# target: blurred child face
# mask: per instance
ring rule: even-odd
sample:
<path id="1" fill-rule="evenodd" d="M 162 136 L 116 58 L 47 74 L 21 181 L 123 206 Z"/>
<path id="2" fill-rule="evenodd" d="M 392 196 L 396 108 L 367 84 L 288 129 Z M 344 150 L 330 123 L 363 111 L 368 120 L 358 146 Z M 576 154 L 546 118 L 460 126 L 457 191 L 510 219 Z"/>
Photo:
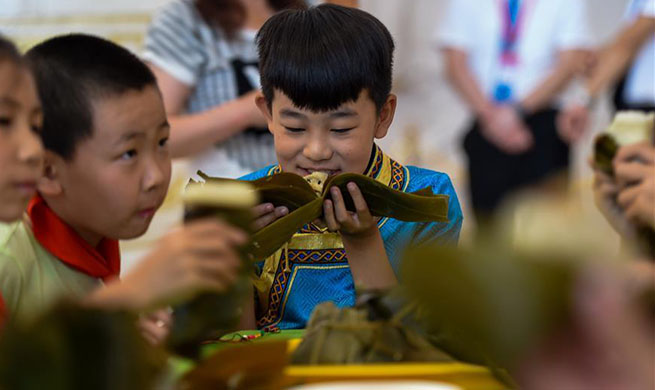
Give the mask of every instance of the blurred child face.
<path id="1" fill-rule="evenodd" d="M 160 93 L 156 87 L 149 86 L 140 91 L 129 91 L 121 95 L 93 99 L 93 135 L 77 144 L 72 160 L 66 161 L 50 152 L 46 153 L 48 159 L 53 158 L 54 172 L 48 172 L 48 162 L 46 166 L 46 177 L 52 176 L 44 190 L 39 187 L 49 205 L 86 240 L 93 245 L 103 237 L 118 239 L 135 238 L 145 233 L 155 212 L 162 204 L 168 188 L 171 172 L 171 160 L 167 144 L 169 129 Z"/>
<path id="2" fill-rule="evenodd" d="M 346 102 L 335 110 L 319 112 L 299 108 L 283 93 L 276 89 L 270 113 L 263 95 L 256 100 L 258 105 L 267 118 L 269 130 L 273 133 L 277 157 L 283 171 L 290 172 L 305 176 L 315 171 L 321 171 L 333 176 L 342 172 L 363 173 L 367 167 L 375 138 L 384 138 L 393 119 L 397 99 L 391 94 L 379 113 L 367 90 L 363 90 L 356 101 Z"/>
<path id="3" fill-rule="evenodd" d="M 35 194 L 37 182 L 42 172 L 43 148 L 38 134 L 42 123 L 41 107 L 38 98 L 33 79 L 27 70 L 9 61 L 0 61 L 0 221 L 7 222 L 20 218 L 30 199 Z"/>

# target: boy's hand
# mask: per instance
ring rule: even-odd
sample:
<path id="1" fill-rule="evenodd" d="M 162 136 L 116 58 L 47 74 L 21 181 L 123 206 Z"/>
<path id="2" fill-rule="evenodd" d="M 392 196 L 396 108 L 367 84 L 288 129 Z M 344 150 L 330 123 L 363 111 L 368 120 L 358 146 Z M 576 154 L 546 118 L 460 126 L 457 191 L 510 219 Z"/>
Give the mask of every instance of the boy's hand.
<path id="1" fill-rule="evenodd" d="M 340 232 L 350 267 L 351 272 L 356 285 L 361 285 L 373 289 L 384 289 L 392 287 L 398 282 L 388 259 L 383 240 L 377 225 L 377 218 L 373 217 L 359 188 L 355 183 L 351 182 L 346 186 L 355 206 L 356 212 L 351 212 L 346 209 L 345 203 L 340 189 L 336 187 L 330 188 L 331 200 L 324 201 L 324 217 L 329 231 Z"/>
<path id="2" fill-rule="evenodd" d="M 253 224 L 253 230 L 258 231 L 267 226 L 276 220 L 288 214 L 289 212 L 288 208 L 284 206 L 276 207 L 271 203 L 262 203 L 257 206 L 253 209 L 253 213 L 255 220 Z"/>
<path id="3" fill-rule="evenodd" d="M 632 228 L 619 207 L 616 202 L 616 197 L 618 192 L 618 188 L 613 178 L 609 176 L 602 171 L 594 167 L 593 162 L 590 159 L 590 165 L 594 168 L 593 189 L 594 201 L 598 209 L 610 224 L 614 230 L 625 238 L 631 239 L 634 233 Z"/>
<path id="4" fill-rule="evenodd" d="M 170 308 L 162 309 L 149 313 L 140 315 L 137 325 L 143 336 L 148 342 L 154 346 L 160 345 L 169 334 L 173 320 L 171 307 Z"/>
<path id="5" fill-rule="evenodd" d="M 655 147 L 646 143 L 625 146 L 620 148 L 613 162 L 616 180 L 619 189 L 616 200 L 627 218 L 634 223 L 645 224 L 655 228 Z"/>
<path id="6" fill-rule="evenodd" d="M 353 200 L 356 212 L 347 211 L 343 197 L 339 188 L 335 186 L 330 189 L 332 200 L 325 200 L 323 207 L 324 209 L 324 218 L 329 231 L 334 232 L 338 231 L 343 235 L 354 237 L 368 236 L 377 232 L 377 220 L 371 214 L 364 198 L 356 183 L 351 182 L 347 184 L 347 189 Z"/>
<path id="7" fill-rule="evenodd" d="M 141 309 L 145 309 L 179 302 L 189 298 L 201 291 L 223 291 L 230 287 L 236 280 L 241 263 L 235 248 L 245 243 L 247 238 L 246 234 L 231 226 L 213 219 L 206 219 L 192 222 L 166 235 L 152 252 L 125 277 L 121 283 L 124 296 L 132 301 L 131 306 Z"/>

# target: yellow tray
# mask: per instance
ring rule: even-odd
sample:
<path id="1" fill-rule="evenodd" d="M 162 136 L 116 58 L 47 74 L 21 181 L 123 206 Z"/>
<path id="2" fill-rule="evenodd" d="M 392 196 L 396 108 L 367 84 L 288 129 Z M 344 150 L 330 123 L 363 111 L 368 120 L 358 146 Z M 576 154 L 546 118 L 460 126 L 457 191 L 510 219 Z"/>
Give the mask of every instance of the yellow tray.
<path id="1" fill-rule="evenodd" d="M 436 381 L 455 385 L 468 390 L 499 390 L 508 388 L 497 380 L 486 367 L 461 363 L 383 363 L 381 364 L 351 365 L 291 365 L 286 367 L 284 371 L 285 381 L 288 385 L 295 385 L 324 382 L 343 381 L 396 380 L 421 380 Z M 287 342 L 288 353 L 293 352 L 302 339 L 292 339 Z"/>
<path id="2" fill-rule="evenodd" d="M 301 342 L 301 338 L 296 338 L 280 339 L 283 335 L 278 337 L 264 337 L 239 348 L 219 348 L 206 359 L 207 366 L 202 368 L 203 362 L 193 371 L 195 364 L 178 360 L 175 366 L 180 377 L 187 372 L 197 379 L 201 379 L 207 383 L 221 383 L 239 370 L 244 375 L 267 376 L 267 380 L 282 388 L 311 384 L 331 382 L 408 381 L 432 381 L 456 386 L 464 390 L 498 390 L 508 388 L 495 378 L 486 367 L 454 362 L 444 363 L 391 363 L 348 365 L 284 365 L 285 355 L 289 356 Z M 267 374 L 261 374 L 268 369 Z M 352 388 L 357 388 L 355 383 Z"/>

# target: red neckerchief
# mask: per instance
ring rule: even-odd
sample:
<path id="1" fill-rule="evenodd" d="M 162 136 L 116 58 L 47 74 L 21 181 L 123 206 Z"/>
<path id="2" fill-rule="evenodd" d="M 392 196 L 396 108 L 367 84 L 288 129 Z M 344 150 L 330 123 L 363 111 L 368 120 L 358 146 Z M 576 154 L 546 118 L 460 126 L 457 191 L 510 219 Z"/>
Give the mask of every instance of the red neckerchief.
<path id="1" fill-rule="evenodd" d="M 1 294 L 0 295 L 0 330 L 2 330 L 3 325 L 6 323 L 8 316 L 7 310 Z"/>
<path id="2" fill-rule="evenodd" d="M 39 243 L 49 252 L 65 264 L 87 275 L 107 281 L 117 277 L 120 272 L 120 256 L 118 240 L 103 238 L 95 249 L 83 239 L 68 225 L 57 216 L 45 202 L 41 196 L 37 194 L 28 205 L 27 212 L 31 221 L 33 234 Z"/>

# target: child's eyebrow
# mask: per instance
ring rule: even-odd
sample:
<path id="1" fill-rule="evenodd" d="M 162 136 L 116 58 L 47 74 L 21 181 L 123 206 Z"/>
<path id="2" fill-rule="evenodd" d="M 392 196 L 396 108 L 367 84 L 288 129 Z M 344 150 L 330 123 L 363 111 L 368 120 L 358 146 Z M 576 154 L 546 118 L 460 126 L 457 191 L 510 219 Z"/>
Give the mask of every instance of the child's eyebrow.
<path id="1" fill-rule="evenodd" d="M 351 117 L 359 115 L 354 111 L 350 109 L 342 109 L 337 111 L 336 111 L 329 114 L 330 118 L 334 118 Z"/>
<path id="2" fill-rule="evenodd" d="M 136 138 L 145 138 L 145 133 L 141 131 L 132 131 L 122 135 L 116 142 L 115 144 L 121 144 L 129 141 Z"/>
<path id="3" fill-rule="evenodd" d="M 20 104 L 15 100 L 11 98 L 7 97 L 0 97 L 0 104 L 12 107 L 18 107 Z"/>
<path id="4" fill-rule="evenodd" d="M 127 142 L 136 138 L 144 138 L 146 137 L 146 133 L 142 131 L 131 131 L 122 135 L 116 142 L 117 145 L 120 144 Z M 161 130 L 165 129 L 169 127 L 169 124 L 167 120 L 164 120 L 157 128 L 157 130 Z"/>
<path id="5" fill-rule="evenodd" d="M 306 119 L 308 117 L 307 116 L 299 112 L 289 109 L 282 109 L 280 112 L 280 116 L 287 117 L 302 119 Z"/>

